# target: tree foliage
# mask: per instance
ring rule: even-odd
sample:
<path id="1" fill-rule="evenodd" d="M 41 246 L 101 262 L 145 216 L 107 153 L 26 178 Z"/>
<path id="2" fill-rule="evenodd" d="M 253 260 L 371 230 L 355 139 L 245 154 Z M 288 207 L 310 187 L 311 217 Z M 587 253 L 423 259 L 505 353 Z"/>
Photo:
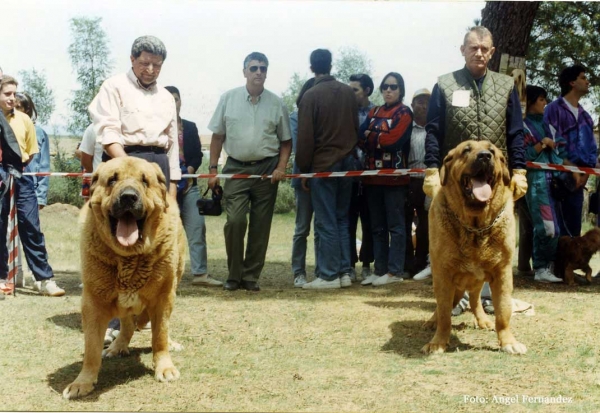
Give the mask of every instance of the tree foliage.
<path id="1" fill-rule="evenodd" d="M 587 74 L 593 87 L 591 97 L 597 107 L 600 102 L 600 73 L 598 73 L 600 66 L 600 2 L 543 2 L 540 6 L 533 25 L 527 57 L 527 75 L 532 83 L 546 88 L 553 98 L 560 95 L 560 89 L 558 83 L 558 76 L 563 67 L 575 64 L 581 64 L 589 70 Z"/>
<path id="2" fill-rule="evenodd" d="M 72 98 L 69 102 L 71 117 L 68 122 L 68 131 L 74 134 L 81 134 L 91 122 L 87 109 L 90 103 L 97 93 L 102 83 L 108 76 L 112 69 L 112 62 L 109 58 L 110 53 L 106 34 L 101 26 L 101 18 L 78 17 L 70 20 L 70 27 L 73 40 L 68 49 L 73 69 L 77 75 L 77 79 L 80 84 L 81 88 L 72 92 Z"/>
<path id="3" fill-rule="evenodd" d="M 364 73 L 372 76 L 372 65 L 371 61 L 365 53 L 353 47 L 342 47 L 339 50 L 332 64 L 332 75 L 339 81 L 343 83 L 348 83 L 349 79 L 352 74 Z M 290 113 L 296 108 L 295 103 L 298 95 L 302 87 L 309 77 L 304 77 L 295 72 L 290 79 L 287 90 L 282 93 L 282 98 Z M 374 103 L 378 105 L 382 104 L 383 100 L 378 89 L 376 89 L 370 99 Z"/>
<path id="4" fill-rule="evenodd" d="M 43 125 L 47 125 L 55 108 L 55 100 L 53 90 L 48 87 L 46 76 L 44 71 L 38 71 L 34 68 L 28 71 L 24 70 L 20 71 L 19 74 L 21 78 L 21 85 L 20 89 L 29 95 L 32 99 L 35 105 L 37 113 L 37 122 Z"/>

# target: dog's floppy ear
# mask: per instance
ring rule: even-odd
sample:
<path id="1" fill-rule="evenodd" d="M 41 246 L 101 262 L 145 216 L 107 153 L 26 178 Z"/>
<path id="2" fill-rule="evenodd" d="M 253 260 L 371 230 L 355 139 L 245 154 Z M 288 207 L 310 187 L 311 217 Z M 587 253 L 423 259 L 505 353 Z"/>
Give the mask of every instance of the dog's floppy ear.
<path id="1" fill-rule="evenodd" d="M 442 186 L 445 186 L 447 182 L 448 176 L 448 174 L 446 170 L 447 168 L 449 169 L 451 163 L 452 163 L 454 156 L 455 149 L 452 149 L 446 156 L 443 161 L 442 165 L 440 169 L 440 181 Z"/>
<path id="2" fill-rule="evenodd" d="M 159 186 L 160 186 L 161 196 L 165 206 L 165 212 L 169 206 L 167 198 L 167 194 L 168 190 L 167 184 L 165 176 L 162 171 L 162 170 L 157 163 L 151 162 L 150 163 L 154 169 L 156 174 Z"/>

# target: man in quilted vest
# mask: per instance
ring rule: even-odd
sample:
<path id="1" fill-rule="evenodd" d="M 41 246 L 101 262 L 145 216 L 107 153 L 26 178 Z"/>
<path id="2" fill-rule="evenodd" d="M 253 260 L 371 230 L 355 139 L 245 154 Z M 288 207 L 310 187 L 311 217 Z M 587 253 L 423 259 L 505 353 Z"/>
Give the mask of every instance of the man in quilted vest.
<path id="1" fill-rule="evenodd" d="M 427 118 L 424 162 L 427 167 L 423 190 L 429 196 L 433 197 L 440 186 L 439 172 L 438 168 L 449 151 L 463 141 L 473 139 L 477 140 L 486 139 L 498 146 L 508 158 L 509 167 L 512 171 L 511 187 L 513 191 L 515 200 L 525 195 L 527 189 L 522 114 L 518 94 L 514 87 L 514 81 L 512 77 L 493 72 L 487 68 L 488 63 L 495 51 L 491 32 L 483 26 L 475 26 L 468 31 L 460 48 L 466 64 L 462 69 L 439 77 L 431 96 Z M 490 299 L 489 287 L 486 282 L 481 296 L 485 299 Z M 484 300 L 484 309 L 489 312 L 493 311 L 493 307 Z"/>
<path id="2" fill-rule="evenodd" d="M 485 27 L 475 26 L 465 36 L 461 51 L 465 59 L 465 67 L 459 70 L 439 77 L 438 82 L 434 87 L 428 110 L 425 165 L 429 168 L 438 168 L 447 153 L 461 142 L 470 139 L 488 139 L 500 148 L 508 157 L 509 164 L 512 169 L 524 169 L 525 163 L 523 144 L 523 130 L 522 115 L 518 95 L 514 87 L 514 81 L 511 77 L 487 70 L 487 65 L 495 50 L 491 33 Z M 522 181 L 525 182 L 524 174 Z"/>

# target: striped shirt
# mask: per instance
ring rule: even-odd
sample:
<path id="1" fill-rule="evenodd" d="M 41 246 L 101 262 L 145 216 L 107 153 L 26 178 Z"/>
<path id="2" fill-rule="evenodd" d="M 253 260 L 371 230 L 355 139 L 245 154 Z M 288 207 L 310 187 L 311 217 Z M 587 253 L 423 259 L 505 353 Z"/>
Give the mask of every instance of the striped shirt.
<path id="1" fill-rule="evenodd" d="M 408 168 L 427 168 L 424 162 L 425 154 L 425 145 L 426 131 L 424 126 L 420 126 L 413 121 L 413 125 L 411 137 L 411 146 L 408 159 Z M 424 178 L 425 174 L 415 174 L 410 177 L 420 178 Z"/>

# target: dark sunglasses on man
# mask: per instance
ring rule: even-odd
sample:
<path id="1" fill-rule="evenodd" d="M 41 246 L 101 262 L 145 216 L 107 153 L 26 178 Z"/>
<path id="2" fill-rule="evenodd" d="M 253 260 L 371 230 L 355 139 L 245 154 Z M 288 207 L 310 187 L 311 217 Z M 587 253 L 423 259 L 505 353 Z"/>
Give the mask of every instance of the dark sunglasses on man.
<path id="1" fill-rule="evenodd" d="M 268 67 L 266 66 L 250 66 L 249 68 L 250 72 L 254 73 L 258 70 L 260 69 L 261 73 L 267 73 Z"/>
<path id="2" fill-rule="evenodd" d="M 383 84 L 381 87 L 381 89 L 382 91 L 386 91 L 388 88 L 392 90 L 392 91 L 396 91 L 398 89 L 398 85 L 396 84 Z"/>

